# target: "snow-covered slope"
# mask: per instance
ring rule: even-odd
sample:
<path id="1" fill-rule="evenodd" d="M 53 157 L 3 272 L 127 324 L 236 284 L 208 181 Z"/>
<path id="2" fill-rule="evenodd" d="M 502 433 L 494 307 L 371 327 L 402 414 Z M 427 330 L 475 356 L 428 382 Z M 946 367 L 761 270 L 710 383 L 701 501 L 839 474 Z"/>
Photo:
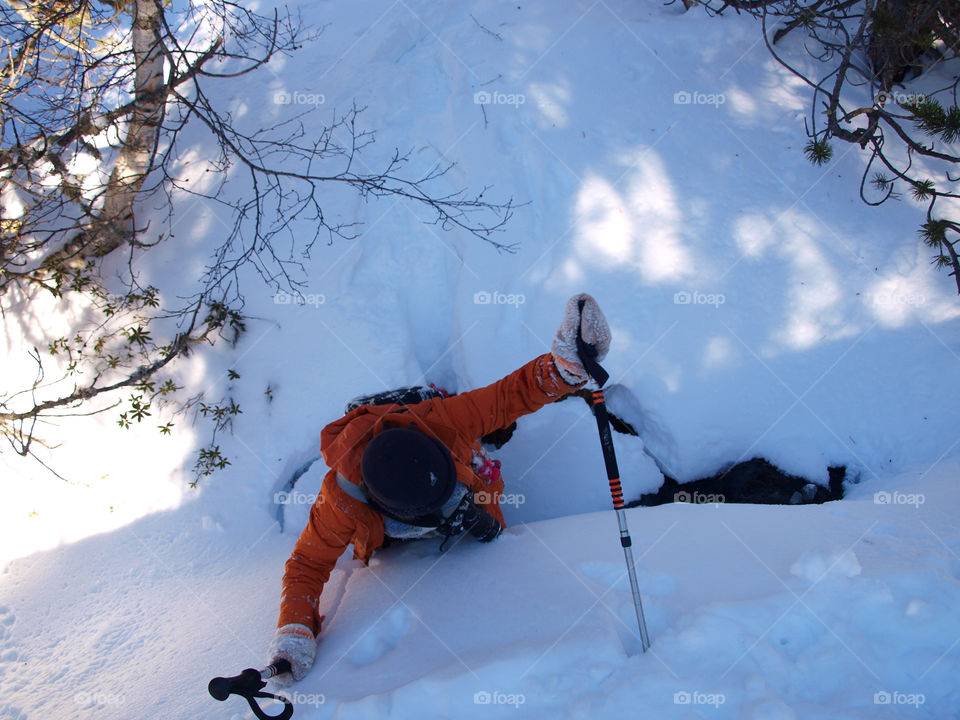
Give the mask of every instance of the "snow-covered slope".
<path id="1" fill-rule="evenodd" d="M 956 479 L 960 463 L 951 459 L 929 473 L 911 472 L 888 478 L 892 502 L 877 502 L 871 482 L 853 489 L 846 501 L 819 506 L 672 505 L 628 511 L 652 648 L 646 655 L 632 654 L 636 624 L 612 511 L 516 525 L 490 547 L 466 538 L 441 555 L 435 542 L 416 543 L 378 553 L 368 568 L 342 558 L 321 601 L 328 618 L 313 673 L 288 691 L 299 718 L 455 718 L 520 717 L 947 718 L 960 712 L 957 604 L 960 600 L 960 539 L 954 509 L 960 500 Z M 206 515 L 198 503 L 13 564 L 4 575 L 2 710 L 4 718 L 248 717 L 240 698 L 220 705 L 205 695 L 208 677 L 253 665 L 270 636 L 281 562 L 293 539 L 263 525 L 254 508 L 215 511 Z"/>
<path id="2" fill-rule="evenodd" d="M 248 285 L 248 331 L 236 349 L 222 346 L 192 358 L 177 371 L 186 391 L 231 396 L 244 410 L 220 445 L 233 464 L 190 490 L 190 452 L 205 441 L 180 422 L 176 438 L 115 428 L 110 417 L 63 424 L 56 464 L 73 486 L 4 454 L 3 573 L 0 577 L 0 718 L 249 718 L 242 700 L 220 705 L 206 695 L 207 679 L 262 663 L 277 613 L 280 575 L 324 468 L 316 462 L 286 498 L 275 496 L 294 473 L 319 455 L 319 432 L 353 395 L 429 380 L 458 391 L 492 382 L 548 348 L 567 296 L 584 290 L 595 294 L 613 327 L 611 402 L 642 419 L 643 440 L 616 435 L 627 499 L 657 488 L 662 478 L 642 442 L 681 480 L 708 474 L 725 464 L 761 454 L 789 471 L 825 483 L 827 465 L 844 464 L 860 482 L 842 503 L 816 507 L 668 506 L 629 512 L 653 647 L 647 656 L 628 656 L 623 648 L 632 613 L 593 420 L 585 403 L 569 400 L 521 420 L 515 438 L 497 454 L 517 503 L 504 508 L 512 529 L 489 548 L 465 540 L 442 556 L 429 544 L 387 550 L 365 568 L 343 558 L 324 596 L 329 618 L 313 673 L 298 686 L 297 717 L 443 717 L 953 717 L 958 715 L 958 578 L 956 381 L 960 375 L 960 309 L 949 277 L 932 269 L 914 233 L 921 214 L 909 201 L 867 209 L 855 194 L 864 158 L 846 150 L 826 169 L 813 168 L 801 157 L 806 91 L 769 58 L 753 22 L 735 16 L 715 18 L 654 2 L 369 2 L 303 4 L 305 18 L 328 26 L 320 40 L 264 72 L 218 90 L 221 102 L 254 128 L 303 109 L 271 101 L 280 92 L 323 95 L 316 121 L 356 100 L 379 141 L 364 157 L 371 168 L 396 148 L 411 148 L 414 169 L 455 160 L 449 188 L 494 186 L 489 197 L 525 201 L 499 240 L 520 243 L 515 254 L 497 253 L 476 239 L 423 224 L 416 208 L 390 200 L 340 205 L 334 212 L 366 221 L 362 238 L 313 249 L 304 305 L 277 303 L 272 289 Z M 188 246 L 162 245 L 151 253 L 150 273 L 186 278 L 219 230 L 215 210 L 188 203 L 177 234 Z"/>

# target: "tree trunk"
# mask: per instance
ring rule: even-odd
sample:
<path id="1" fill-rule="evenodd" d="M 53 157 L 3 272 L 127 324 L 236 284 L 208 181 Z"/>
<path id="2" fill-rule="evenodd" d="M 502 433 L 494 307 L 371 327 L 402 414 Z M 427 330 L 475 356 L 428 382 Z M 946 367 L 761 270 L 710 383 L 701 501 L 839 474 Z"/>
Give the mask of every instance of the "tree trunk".
<path id="1" fill-rule="evenodd" d="M 135 62 L 135 107 L 130 117 L 127 134 L 108 182 L 96 234 L 89 255 L 103 256 L 125 243 L 132 242 L 136 232 L 134 206 L 136 198 L 151 167 L 165 106 L 164 85 L 164 56 L 161 35 L 162 6 L 160 0 L 135 0 L 132 4 L 132 43 Z"/>

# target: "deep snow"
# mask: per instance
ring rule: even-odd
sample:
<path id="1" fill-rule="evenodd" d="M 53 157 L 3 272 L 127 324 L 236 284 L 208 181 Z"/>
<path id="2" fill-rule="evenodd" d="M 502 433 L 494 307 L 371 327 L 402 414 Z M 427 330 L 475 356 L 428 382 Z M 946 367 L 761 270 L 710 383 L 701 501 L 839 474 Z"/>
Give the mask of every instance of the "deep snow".
<path id="1" fill-rule="evenodd" d="M 244 410 L 222 445 L 234 464 L 190 490 L 192 453 L 205 439 L 181 422 L 173 439 L 146 428 L 121 431 L 110 417 L 65 423 L 54 463 L 72 485 L 4 454 L 3 573 L 0 577 L 0 718 L 249 718 L 242 700 L 219 704 L 206 695 L 207 679 L 263 663 L 278 608 L 280 574 L 325 468 L 318 461 L 298 481 L 293 495 L 278 495 L 294 472 L 319 455 L 319 432 L 354 395 L 429 380 L 458 392 L 492 382 L 548 348 L 568 296 L 585 290 L 597 297 L 613 329 L 611 405 L 642 419 L 643 441 L 677 479 L 692 479 L 755 454 L 824 484 L 828 465 L 845 464 L 855 479 L 846 501 L 818 507 L 667 506 L 629 511 L 653 649 L 646 656 L 627 656 L 623 637 L 633 618 L 593 420 L 582 400 L 569 400 L 521 420 L 515 438 L 498 453 L 515 503 L 504 508 L 511 530 L 489 548 L 465 540 L 443 556 L 432 543 L 387 550 L 365 568 L 343 557 L 323 597 L 329 616 L 313 673 L 295 687 L 298 718 L 411 717 L 956 717 L 960 712 L 956 681 L 960 652 L 956 410 L 960 309 L 949 277 L 932 269 L 914 233 L 922 215 L 909 201 L 867 209 L 855 195 L 864 158 L 845 148 L 827 169 L 814 169 L 801 157 L 806 91 L 768 56 L 748 18 L 713 18 L 654 2 L 502 3 L 376 2 L 303 4 L 306 19 L 329 24 L 319 41 L 238 84 L 221 86 L 216 97 L 253 128 L 304 109 L 274 102 L 278 93 L 324 96 L 315 121 L 357 100 L 379 140 L 364 160 L 373 168 L 396 147 L 412 149 L 415 168 L 456 160 L 449 187 L 494 185 L 489 195 L 526 202 L 499 239 L 520 244 L 515 254 L 499 254 L 476 239 L 423 224 L 418 208 L 392 201 L 344 201 L 335 212 L 365 220 L 363 237 L 313 249 L 303 304 L 277 302 L 275 289 L 248 285 L 249 330 L 236 349 L 222 346 L 186 361 L 177 372 L 187 391 L 233 396 Z M 216 209 L 183 199 L 176 233 L 184 245 L 152 250 L 148 272 L 188 280 L 221 226 Z M 662 477 L 639 439 L 615 436 L 627 499 L 657 489 Z M 200 131 L 193 171 L 203 172 Z"/>

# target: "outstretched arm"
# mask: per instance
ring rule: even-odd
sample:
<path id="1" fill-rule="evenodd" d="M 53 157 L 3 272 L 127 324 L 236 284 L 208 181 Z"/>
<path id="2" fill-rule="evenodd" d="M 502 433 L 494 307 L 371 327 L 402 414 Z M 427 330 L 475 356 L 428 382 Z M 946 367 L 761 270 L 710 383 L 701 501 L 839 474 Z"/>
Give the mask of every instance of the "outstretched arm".
<path id="1" fill-rule="evenodd" d="M 439 401 L 438 411 L 447 415 L 447 419 L 469 437 L 478 438 L 508 426 L 518 418 L 535 411 L 578 389 L 589 378 L 579 361 L 576 343 L 578 329 L 582 331 L 584 340 L 597 346 L 601 361 L 610 345 L 610 329 L 597 303 L 590 295 L 583 293 L 571 297 L 567 302 L 563 320 L 556 334 L 551 352 L 540 356 L 504 378 L 488 386 Z"/>
<path id="2" fill-rule="evenodd" d="M 485 387 L 459 394 L 441 401 L 431 401 L 439 404 L 438 412 L 447 415 L 448 423 L 458 428 L 467 437 L 478 438 L 508 426 L 518 418 L 535 411 L 567 394 L 575 391 L 578 386 L 567 383 L 559 374 L 552 355 L 548 353 L 538 357 L 502 379 Z"/>

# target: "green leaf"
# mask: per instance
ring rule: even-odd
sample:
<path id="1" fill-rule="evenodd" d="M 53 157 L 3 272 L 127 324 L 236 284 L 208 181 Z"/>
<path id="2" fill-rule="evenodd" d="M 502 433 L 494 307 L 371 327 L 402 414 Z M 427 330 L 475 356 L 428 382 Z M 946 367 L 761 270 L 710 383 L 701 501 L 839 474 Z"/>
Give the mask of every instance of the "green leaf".
<path id="1" fill-rule="evenodd" d="M 142 347 L 151 341 L 150 333 L 140 325 L 135 328 L 128 328 L 123 332 L 130 342 L 135 343 Z"/>
<path id="2" fill-rule="evenodd" d="M 136 384 L 136 388 L 144 393 L 152 393 L 155 388 L 155 382 L 151 380 L 145 378 Z"/>

